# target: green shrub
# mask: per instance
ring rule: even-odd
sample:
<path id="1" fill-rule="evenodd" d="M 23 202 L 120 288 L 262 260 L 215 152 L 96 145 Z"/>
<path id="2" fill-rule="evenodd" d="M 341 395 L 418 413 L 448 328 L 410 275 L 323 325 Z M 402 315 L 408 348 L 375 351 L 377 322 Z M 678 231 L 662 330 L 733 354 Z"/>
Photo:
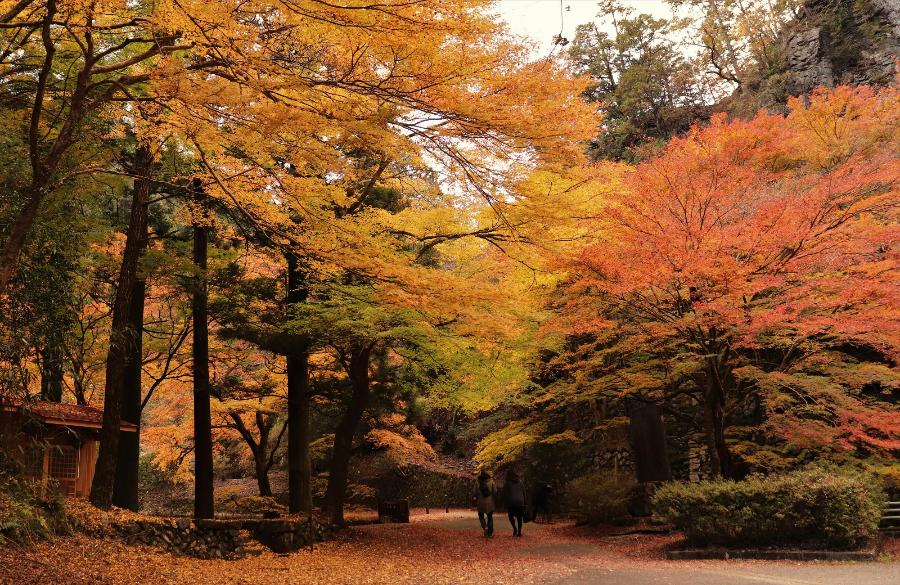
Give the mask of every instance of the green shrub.
<path id="1" fill-rule="evenodd" d="M 617 523 L 629 517 L 628 504 L 635 483 L 630 474 L 617 473 L 605 470 L 592 472 L 571 481 L 565 486 L 564 504 L 568 509 L 575 512 L 590 523 Z"/>
<path id="2" fill-rule="evenodd" d="M 739 546 L 798 545 L 819 547 L 852 548 L 869 542 L 877 533 L 884 495 L 877 482 L 864 475 L 816 468 L 773 476 L 752 476 L 743 481 L 707 481 L 694 484 L 672 483 L 661 486 L 652 500 L 658 513 L 685 533 L 691 544 Z"/>
<path id="3" fill-rule="evenodd" d="M 56 489 L 46 489 L 46 497 L 40 495 L 34 484 L 7 476 L 0 475 L 0 546 L 9 541 L 19 543 L 48 538 L 54 534 L 69 533 L 70 527 L 65 512 L 62 497 Z"/>

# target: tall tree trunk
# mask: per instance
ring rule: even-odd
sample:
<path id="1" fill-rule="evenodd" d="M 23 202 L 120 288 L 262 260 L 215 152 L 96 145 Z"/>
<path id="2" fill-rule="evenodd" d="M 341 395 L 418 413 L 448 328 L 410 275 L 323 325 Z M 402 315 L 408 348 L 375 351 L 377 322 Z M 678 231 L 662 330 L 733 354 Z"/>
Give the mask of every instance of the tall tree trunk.
<path id="1" fill-rule="evenodd" d="M 353 440 L 360 421 L 368 404 L 370 391 L 369 364 L 371 345 L 354 351 L 350 358 L 348 368 L 352 391 L 349 403 L 335 431 L 331 466 L 326 494 L 326 507 L 333 522 L 338 525 L 344 525 L 343 509 L 348 481 L 349 465 L 352 454 Z"/>
<path id="2" fill-rule="evenodd" d="M 64 368 L 63 369 L 64 353 L 62 332 L 54 331 L 47 336 L 42 354 L 41 369 L 41 399 L 57 403 L 62 401 Z"/>
<path id="3" fill-rule="evenodd" d="M 713 365 L 708 367 L 707 378 L 707 383 L 704 400 L 704 427 L 710 462 L 711 473 L 713 477 L 731 477 L 731 455 L 725 439 L 724 392 L 719 381 L 719 374 Z"/>
<path id="4" fill-rule="evenodd" d="M 31 190 L 26 203 L 12 227 L 8 238 L 0 252 L 0 294 L 4 293 L 7 287 L 18 269 L 19 257 L 27 236 L 36 218 L 43 196 L 43 186 Z"/>
<path id="5" fill-rule="evenodd" d="M 666 441 L 666 433 L 661 410 L 658 404 L 634 399 L 626 399 L 625 404 L 626 413 L 629 418 L 629 441 L 632 453 L 636 478 L 639 483 L 661 481 L 667 481 L 671 479 L 671 470 Z"/>
<path id="6" fill-rule="evenodd" d="M 84 114 L 84 99 L 90 76 L 83 76 L 84 68 L 76 79 L 76 87 L 69 104 L 69 114 L 51 147 L 47 149 L 41 142 L 42 127 L 41 122 L 44 111 L 46 90 L 53 71 L 57 44 L 53 37 L 52 30 L 58 11 L 56 0 L 47 0 L 40 27 L 44 54 L 43 62 L 36 78 L 37 83 L 30 113 L 28 140 L 31 175 L 30 184 L 25 193 L 27 202 L 14 223 L 0 253 L 0 294 L 4 293 L 18 268 L 20 254 L 29 231 L 37 216 L 38 210 L 63 153 L 73 140 L 75 126 L 79 124 Z"/>
<path id="7" fill-rule="evenodd" d="M 312 510 L 311 465 L 309 450 L 310 421 L 309 348 L 308 342 L 304 341 L 295 346 L 286 356 L 288 395 L 288 468 L 289 490 L 289 512 L 294 513 Z M 294 254 L 287 254 L 288 270 L 287 303 L 289 307 L 307 301 L 308 291 L 304 276 L 298 265 L 298 259 Z"/>
<path id="8" fill-rule="evenodd" d="M 135 282 L 129 318 L 134 337 L 125 366 L 123 378 L 123 391 L 121 415 L 122 420 L 135 424 L 138 429 L 132 433 L 124 433 L 120 438 L 116 478 L 113 493 L 113 503 L 118 507 L 136 511 L 139 507 L 138 489 L 139 485 L 140 427 L 142 396 L 142 336 L 146 289 L 146 279 L 139 276 Z M 143 235 L 144 249 L 147 243 L 146 229 Z"/>
<path id="9" fill-rule="evenodd" d="M 213 518 L 214 512 L 212 439 L 209 374 L 207 265 L 208 230 L 204 219 L 195 221 L 193 228 L 193 259 L 198 275 L 195 279 L 193 295 L 193 404 L 195 493 L 194 514 L 195 518 Z M 195 180 L 193 185 L 197 202 L 202 204 L 203 196 L 199 182 Z"/>
<path id="10" fill-rule="evenodd" d="M 130 353 L 129 349 L 134 338 L 130 323 L 131 308 L 143 235 L 146 231 L 147 217 L 147 205 L 149 198 L 152 155 L 148 147 L 138 146 L 134 158 L 134 174 L 147 180 L 135 180 L 130 220 L 113 310 L 112 324 L 106 364 L 106 377 L 104 391 L 104 406 L 102 426 L 100 433 L 100 446 L 89 500 L 96 506 L 105 509 L 111 507 L 114 482 L 117 470 L 125 363 Z"/>

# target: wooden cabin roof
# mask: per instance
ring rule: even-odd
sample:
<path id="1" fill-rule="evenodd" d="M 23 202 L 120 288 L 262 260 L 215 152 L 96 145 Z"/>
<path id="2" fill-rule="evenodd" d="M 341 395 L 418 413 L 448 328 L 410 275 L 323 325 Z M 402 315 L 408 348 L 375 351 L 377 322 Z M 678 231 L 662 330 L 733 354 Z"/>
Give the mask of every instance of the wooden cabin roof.
<path id="1" fill-rule="evenodd" d="M 35 401 L 33 402 L 15 402 L 2 405 L 2 410 L 8 412 L 20 412 L 30 414 L 45 424 L 75 427 L 98 429 L 102 428 L 102 411 L 96 408 L 88 406 L 44 401 Z M 127 432 L 137 432 L 137 425 L 126 421 L 121 421 L 120 430 Z"/>

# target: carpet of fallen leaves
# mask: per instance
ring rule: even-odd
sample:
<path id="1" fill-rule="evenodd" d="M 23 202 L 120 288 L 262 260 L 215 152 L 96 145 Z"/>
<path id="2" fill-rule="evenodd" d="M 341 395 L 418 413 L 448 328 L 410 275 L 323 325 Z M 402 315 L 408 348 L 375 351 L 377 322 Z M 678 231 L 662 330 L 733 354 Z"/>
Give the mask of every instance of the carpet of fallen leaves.
<path id="1" fill-rule="evenodd" d="M 315 550 L 283 555 L 268 552 L 236 561 L 199 560 L 174 556 L 156 549 L 128 546 L 116 541 L 79 535 L 58 538 L 20 549 L 0 549 L 0 583 L 28 584 L 185 583 L 196 585 L 211 583 L 250 584 L 275 583 L 302 583 L 327 585 L 386 584 L 525 584 L 552 581 L 570 574 L 580 566 L 628 567 L 663 564 L 666 549 L 679 541 L 677 535 L 617 534 L 622 529 L 592 530 L 561 521 L 551 525 L 527 524 L 524 538 L 512 538 L 503 516 L 497 519 L 497 533 L 493 539 L 484 539 L 477 527 L 477 520 L 471 512 L 453 511 L 448 515 L 442 512 L 415 516 L 410 524 L 356 526 L 340 533 L 336 540 L 316 546 Z"/>

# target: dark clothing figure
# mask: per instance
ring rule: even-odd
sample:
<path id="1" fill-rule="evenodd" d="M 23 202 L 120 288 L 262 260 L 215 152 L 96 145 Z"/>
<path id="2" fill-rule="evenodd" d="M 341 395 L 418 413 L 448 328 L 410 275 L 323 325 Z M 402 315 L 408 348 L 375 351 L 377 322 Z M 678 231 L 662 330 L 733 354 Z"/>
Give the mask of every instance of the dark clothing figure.
<path id="1" fill-rule="evenodd" d="M 490 473 L 484 470 L 478 476 L 475 488 L 474 500 L 477 508 L 480 523 L 486 537 L 493 537 L 493 513 L 495 509 L 494 495 L 495 491 L 495 485 L 491 477 Z"/>
<path id="2" fill-rule="evenodd" d="M 548 523 L 552 523 L 552 504 L 554 497 L 554 490 L 552 485 L 546 482 L 542 482 L 538 486 L 533 499 L 533 513 L 536 521 L 539 514 L 543 515 L 544 521 Z"/>
<path id="3" fill-rule="evenodd" d="M 522 536 L 522 528 L 525 516 L 525 506 L 515 505 L 508 505 L 508 517 L 513 529 L 513 536 Z"/>
<path id="4" fill-rule="evenodd" d="M 516 471 L 510 471 L 507 475 L 504 491 L 505 500 L 507 507 L 508 517 L 513 529 L 513 536 L 522 536 L 522 527 L 525 517 L 527 502 L 527 495 L 524 483 Z"/>
<path id="5" fill-rule="evenodd" d="M 479 511 L 478 514 L 479 521 L 485 536 L 489 538 L 493 536 L 494 529 L 493 520 L 493 512 L 484 513 Z"/>

